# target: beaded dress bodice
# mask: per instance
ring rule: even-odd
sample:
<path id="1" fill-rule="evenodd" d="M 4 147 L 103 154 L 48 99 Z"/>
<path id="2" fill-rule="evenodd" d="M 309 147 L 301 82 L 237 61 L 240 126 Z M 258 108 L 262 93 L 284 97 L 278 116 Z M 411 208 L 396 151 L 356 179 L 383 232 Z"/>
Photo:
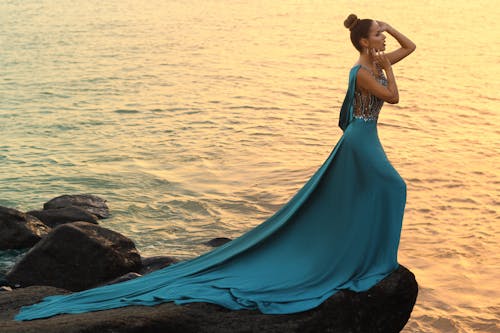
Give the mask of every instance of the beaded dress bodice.
<path id="1" fill-rule="evenodd" d="M 353 105 L 354 115 L 353 113 L 354 118 L 362 119 L 366 121 L 377 121 L 380 111 L 383 105 L 384 101 L 373 95 L 368 92 L 360 90 L 359 88 L 356 88 L 354 94 L 354 101 Z M 375 74 L 368 68 L 364 66 L 360 66 L 369 71 L 380 84 L 387 86 L 387 80 L 382 70 L 379 67 L 377 75 Z"/>

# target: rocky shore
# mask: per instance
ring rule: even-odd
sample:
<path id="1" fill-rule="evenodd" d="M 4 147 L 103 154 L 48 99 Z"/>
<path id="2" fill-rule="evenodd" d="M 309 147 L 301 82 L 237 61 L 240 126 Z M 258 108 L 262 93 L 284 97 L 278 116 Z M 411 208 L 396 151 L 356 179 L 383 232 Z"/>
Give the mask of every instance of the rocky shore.
<path id="1" fill-rule="evenodd" d="M 62 315 L 51 318 L 26 322 L 17 322 L 12 319 L 21 306 L 35 303 L 46 296 L 76 291 L 135 278 L 177 262 L 176 258 L 168 256 L 142 258 L 131 239 L 99 225 L 99 220 L 111 216 L 105 200 L 93 195 L 79 195 L 64 195 L 53 199 L 43 205 L 44 209 L 25 213 L 6 207 L 0 207 L 0 250 L 17 249 L 31 247 L 7 274 L 0 290 L 0 332 L 219 332 L 364 332 L 400 332 L 407 322 L 416 300 L 418 288 L 414 275 L 402 266 L 367 292 L 340 291 L 314 310 L 289 315 L 264 315 L 257 311 L 231 311 L 213 304 L 197 303 L 180 306 L 171 303 L 167 303 L 152 307 L 136 306 L 76 315 Z M 231 240 L 226 238 L 216 238 L 205 243 L 210 246 L 219 246 Z"/>

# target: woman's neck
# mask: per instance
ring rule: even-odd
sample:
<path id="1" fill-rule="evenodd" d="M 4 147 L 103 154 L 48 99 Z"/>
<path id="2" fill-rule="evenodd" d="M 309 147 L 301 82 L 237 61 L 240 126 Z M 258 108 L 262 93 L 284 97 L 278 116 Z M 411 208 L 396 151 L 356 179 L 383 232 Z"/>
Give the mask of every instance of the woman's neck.
<path id="1" fill-rule="evenodd" d="M 372 56 L 365 53 L 361 54 L 358 60 L 358 64 L 362 65 L 369 68 L 373 70 L 375 70 L 374 64 L 374 60 Z"/>

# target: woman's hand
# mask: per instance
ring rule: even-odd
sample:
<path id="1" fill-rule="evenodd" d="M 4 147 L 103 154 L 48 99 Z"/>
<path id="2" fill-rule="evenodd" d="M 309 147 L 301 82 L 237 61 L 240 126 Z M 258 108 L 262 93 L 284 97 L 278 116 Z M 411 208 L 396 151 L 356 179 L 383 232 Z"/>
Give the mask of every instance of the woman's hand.
<path id="1" fill-rule="evenodd" d="M 381 21 L 376 21 L 378 24 L 381 32 L 386 32 L 397 40 L 401 46 L 400 48 L 394 51 L 390 52 L 386 55 L 389 59 L 391 64 L 395 64 L 407 56 L 411 53 L 416 49 L 416 45 L 409 39 L 394 28 L 385 22 Z"/>
<path id="2" fill-rule="evenodd" d="M 377 21 L 378 24 L 381 32 L 387 31 L 390 27 L 389 24 L 386 23 L 382 21 Z"/>
<path id="3" fill-rule="evenodd" d="M 379 65 L 381 67 L 386 71 L 390 69 L 391 67 L 391 63 L 389 59 L 385 54 L 383 51 L 375 51 L 375 49 L 371 49 L 372 57 L 374 59 L 375 63 Z"/>

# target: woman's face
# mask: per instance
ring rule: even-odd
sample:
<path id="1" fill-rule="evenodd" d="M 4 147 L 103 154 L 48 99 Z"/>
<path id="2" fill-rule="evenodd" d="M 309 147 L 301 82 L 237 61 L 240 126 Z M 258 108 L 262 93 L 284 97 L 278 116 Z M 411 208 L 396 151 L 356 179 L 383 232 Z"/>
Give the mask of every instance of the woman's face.
<path id="1" fill-rule="evenodd" d="M 371 49 L 375 49 L 375 51 L 385 51 L 385 41 L 386 37 L 381 31 L 378 23 L 374 20 L 372 23 L 368 36 L 368 48 Z"/>

